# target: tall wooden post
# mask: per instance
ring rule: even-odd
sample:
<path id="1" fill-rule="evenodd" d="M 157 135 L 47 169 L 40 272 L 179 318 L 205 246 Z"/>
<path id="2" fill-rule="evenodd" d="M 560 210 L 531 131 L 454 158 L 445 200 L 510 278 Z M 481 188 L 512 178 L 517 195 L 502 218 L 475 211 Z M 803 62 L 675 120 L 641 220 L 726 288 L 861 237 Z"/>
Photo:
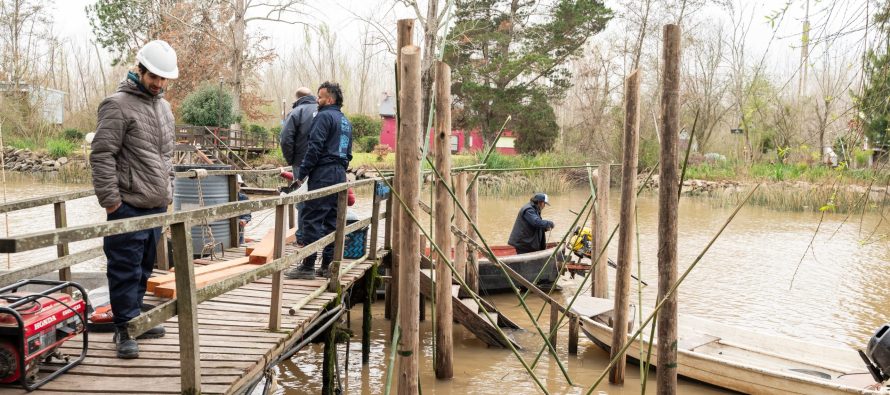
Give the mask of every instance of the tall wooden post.
<path id="1" fill-rule="evenodd" d="M 592 228 L 594 235 L 594 240 L 592 254 L 592 258 L 596 258 L 599 253 L 605 248 L 608 237 L 608 214 L 610 182 L 610 167 L 607 162 L 599 167 L 596 187 L 597 201 L 595 209 L 595 214 L 592 219 Z M 608 251 L 604 251 L 597 261 L 594 270 L 591 291 L 591 297 L 608 298 Z"/>
<path id="2" fill-rule="evenodd" d="M 451 222 L 453 201 L 447 190 L 451 183 L 451 151 L 450 147 L 451 127 L 451 88 L 450 68 L 446 63 L 439 61 L 436 65 L 436 85 L 435 164 L 437 169 L 442 176 L 436 183 L 435 208 L 435 241 L 447 254 L 448 248 L 451 244 Z M 446 379 L 453 377 L 453 326 L 451 270 L 444 261 L 451 257 L 438 255 L 435 262 L 436 284 L 436 350 L 435 370 L 437 378 Z"/>
<path id="3" fill-rule="evenodd" d="M 363 302 L 362 337 L 362 365 L 368 365 L 371 347 L 371 321 L 373 294 L 375 290 L 372 279 L 377 274 L 370 271 L 365 274 L 366 296 Z M 369 259 L 373 264 L 371 270 L 374 271 L 378 270 L 379 265 L 378 258 L 378 242 L 380 222 L 380 215 L 381 197 L 377 195 L 377 185 L 375 182 L 372 198 L 371 226 Z"/>
<path id="4" fill-rule="evenodd" d="M 463 238 L 457 237 L 454 240 L 454 265 L 457 273 L 469 282 L 468 274 L 466 269 L 467 265 L 467 243 Z M 467 187 L 467 181 L 468 174 L 464 172 L 458 172 L 454 178 L 454 188 L 458 203 L 465 208 L 467 207 L 467 196 L 465 192 Z M 468 224 L 468 220 L 460 211 L 456 209 L 452 212 L 458 213 L 454 218 L 455 227 L 462 232 L 467 234 Z"/>
<path id="5" fill-rule="evenodd" d="M 403 212 L 399 244 L 399 323 L 402 335 L 397 346 L 399 351 L 399 376 L 398 395 L 417 395 L 419 390 L 418 374 L 419 338 L 419 271 L 420 257 L 419 253 L 420 237 L 416 224 Z M 419 213 L 420 147 L 422 98 L 421 97 L 420 70 L 421 63 L 419 47 L 411 45 L 401 49 L 401 63 L 399 67 L 401 82 L 400 102 L 401 110 L 399 141 L 397 145 L 398 155 L 403 159 L 400 180 L 400 192 L 406 204 L 406 209 L 414 213 Z"/>
<path id="6" fill-rule="evenodd" d="M 678 25 L 669 24 L 664 27 L 663 44 L 663 80 L 661 102 L 662 124 L 662 136 L 660 155 L 660 162 L 658 236 L 658 300 L 665 298 L 668 291 L 678 279 L 677 254 L 679 190 L 679 117 L 680 111 L 679 96 L 680 82 L 681 30 Z M 659 313 L 657 323 L 657 394 L 677 394 L 677 337 L 678 303 L 677 294 L 673 293 L 663 305 Z"/>
<path id="7" fill-rule="evenodd" d="M 479 269 L 477 252 L 471 248 L 468 253 L 467 276 L 467 281 L 469 286 L 475 293 L 479 293 Z M 466 193 L 467 197 L 467 209 L 470 219 L 474 224 L 478 224 L 478 182 L 474 182 L 467 187 L 469 188 Z M 467 224 L 465 231 L 473 241 L 479 241 L 479 237 L 475 232 L 471 231 L 471 227 Z"/>
<path id="8" fill-rule="evenodd" d="M 229 223 L 230 247 L 238 247 L 240 239 L 239 235 L 240 231 L 239 222 L 240 218 L 236 216 L 229 219 Z M 228 202 L 238 202 L 238 194 L 240 187 L 237 182 L 237 175 L 227 175 L 228 193 Z"/>
<path id="9" fill-rule="evenodd" d="M 627 78 L 625 82 L 625 117 L 622 178 L 622 186 L 618 254 L 615 294 L 615 315 L 613 323 L 613 335 L 611 347 L 611 357 L 614 358 L 627 342 L 629 311 L 631 272 L 635 235 L 635 220 L 636 180 L 638 163 L 639 87 L 639 70 L 634 70 Z M 624 382 L 625 369 L 626 365 L 625 355 L 620 355 L 617 362 L 610 372 L 610 382 L 620 384 Z"/>
<path id="10" fill-rule="evenodd" d="M 395 251 L 393 247 L 393 233 L 397 226 L 395 223 L 395 206 L 399 203 L 394 203 L 395 199 L 393 194 L 386 202 L 386 210 L 385 214 L 386 224 L 384 230 L 384 248 L 390 252 L 384 257 L 384 261 L 388 263 L 390 268 L 388 272 L 391 277 L 394 272 L 393 268 Z M 393 281 L 389 280 L 384 283 L 384 292 L 385 296 L 384 305 L 384 319 L 391 319 L 392 315 L 392 308 L 395 304 L 393 300 L 392 292 L 393 288 Z"/>
<path id="11" fill-rule="evenodd" d="M 55 225 L 57 229 L 63 228 L 67 227 L 67 221 L 66 202 L 56 202 L 54 205 L 54 213 Z M 71 281 L 72 279 L 70 266 L 59 270 L 59 281 Z M 68 243 L 62 243 L 57 245 L 57 257 L 60 258 L 69 255 L 69 247 Z"/>
<path id="12" fill-rule="evenodd" d="M 402 19 L 397 21 L 397 67 L 396 78 L 398 90 L 397 95 L 397 117 L 402 118 L 401 91 L 405 88 L 401 84 L 403 79 L 401 75 L 403 73 L 401 48 L 412 45 L 414 21 L 413 19 Z M 398 311 L 399 295 L 401 284 L 399 279 L 401 258 L 399 248 L 396 248 L 391 258 L 391 269 L 390 292 L 391 300 L 389 300 L 391 311 Z M 394 179 L 393 184 L 401 195 L 401 182 L 404 158 L 397 146 L 402 141 L 399 137 L 401 129 L 401 119 L 397 119 L 397 137 Z M 394 226 L 392 230 L 393 245 L 399 246 L 405 224 L 403 220 L 403 210 L 400 204 L 396 203 L 393 207 Z"/>
<path id="13" fill-rule="evenodd" d="M 282 271 L 276 271 L 272 276 L 272 285 L 270 305 L 270 312 L 269 327 L 271 331 L 277 331 L 281 329 L 281 316 L 283 292 L 283 284 Z M 286 210 L 285 205 L 276 205 L 275 216 L 273 254 L 273 259 L 279 259 L 284 255 L 286 238 L 285 231 L 285 216 Z"/>
<path id="14" fill-rule="evenodd" d="M 201 394 L 201 374 L 199 343 L 199 334 L 196 287 L 193 260 L 193 245 L 189 226 L 181 222 L 170 225 L 173 241 L 173 257 L 177 275 L 175 281 L 177 313 L 177 320 L 179 327 L 180 366 L 181 394 Z"/>

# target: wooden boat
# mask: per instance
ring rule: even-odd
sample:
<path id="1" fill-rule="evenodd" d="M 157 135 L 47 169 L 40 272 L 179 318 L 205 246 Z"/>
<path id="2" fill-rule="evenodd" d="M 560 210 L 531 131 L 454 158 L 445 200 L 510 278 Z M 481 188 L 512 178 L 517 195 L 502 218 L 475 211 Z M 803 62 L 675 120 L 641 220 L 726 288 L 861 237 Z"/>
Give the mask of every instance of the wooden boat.
<path id="1" fill-rule="evenodd" d="M 530 282 L 534 282 L 537 277 L 538 288 L 549 289 L 556 285 L 559 275 L 559 265 L 563 262 L 561 258 L 562 254 L 558 254 L 550 260 L 557 243 L 549 243 L 546 250 L 523 254 L 517 254 L 515 249 L 511 246 L 492 246 L 492 250 L 499 260 L 521 275 Z M 501 268 L 491 262 L 480 253 L 479 260 L 479 280 L 480 292 L 487 293 L 507 292 L 511 290 L 508 279 Z"/>
<path id="2" fill-rule="evenodd" d="M 868 388 L 875 384 L 855 350 L 814 344 L 779 336 L 763 334 L 687 315 L 680 314 L 678 324 L 678 374 L 684 377 L 740 392 L 757 394 L 889 394 L 888 388 L 873 390 Z M 612 341 L 612 328 L 607 324 L 612 320 L 613 300 L 588 297 L 580 297 L 573 308 L 581 317 L 581 329 L 590 340 L 608 352 Z M 636 363 L 642 347 L 644 355 L 648 349 L 648 342 L 637 340 L 627 350 L 628 359 Z M 656 348 L 653 344 L 651 361 L 653 366 L 657 365 Z M 643 331 L 648 339 L 649 329 Z"/>

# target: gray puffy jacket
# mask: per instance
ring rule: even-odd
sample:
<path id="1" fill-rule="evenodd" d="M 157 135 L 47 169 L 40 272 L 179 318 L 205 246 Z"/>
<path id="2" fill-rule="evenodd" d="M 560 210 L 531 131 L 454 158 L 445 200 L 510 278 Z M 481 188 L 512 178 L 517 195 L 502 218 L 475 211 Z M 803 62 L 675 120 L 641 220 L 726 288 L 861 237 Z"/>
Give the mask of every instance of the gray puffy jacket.
<path id="1" fill-rule="evenodd" d="M 174 117 L 169 103 L 161 95 L 153 96 L 140 90 L 134 81 L 126 79 L 120 83 L 117 92 L 106 98 L 99 106 L 97 131 L 91 146 L 90 162 L 92 166 L 92 180 L 96 195 L 102 208 L 112 207 L 122 201 L 137 208 L 150 208 L 165 207 L 173 201 L 170 179 L 172 168 L 171 158 L 174 146 Z"/>

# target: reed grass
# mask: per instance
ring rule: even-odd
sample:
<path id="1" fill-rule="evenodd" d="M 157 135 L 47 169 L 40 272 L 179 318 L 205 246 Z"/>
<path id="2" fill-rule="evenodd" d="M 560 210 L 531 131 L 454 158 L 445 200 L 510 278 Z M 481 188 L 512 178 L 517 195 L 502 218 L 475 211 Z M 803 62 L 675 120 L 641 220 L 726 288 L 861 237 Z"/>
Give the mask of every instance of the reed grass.
<path id="1" fill-rule="evenodd" d="M 890 198 L 885 192 L 873 191 L 863 187 L 853 188 L 844 185 L 837 187 L 830 185 L 777 183 L 763 185 L 750 197 L 749 204 L 787 211 L 810 211 L 814 212 L 827 211 L 840 213 L 880 210 L 882 201 Z M 747 192 L 748 188 L 740 187 L 711 192 L 707 194 L 717 206 L 728 207 L 737 205 Z"/>

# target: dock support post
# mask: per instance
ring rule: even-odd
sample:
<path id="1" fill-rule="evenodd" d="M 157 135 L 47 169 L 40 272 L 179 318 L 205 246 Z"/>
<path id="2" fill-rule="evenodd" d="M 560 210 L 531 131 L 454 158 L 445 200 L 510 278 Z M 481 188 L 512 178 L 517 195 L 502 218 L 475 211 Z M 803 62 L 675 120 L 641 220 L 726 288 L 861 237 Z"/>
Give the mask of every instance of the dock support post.
<path id="1" fill-rule="evenodd" d="M 625 79 L 625 113 L 621 203 L 618 254 L 615 294 L 615 313 L 613 324 L 611 351 L 610 357 L 618 360 L 610 372 L 610 382 L 616 384 L 623 384 L 626 366 L 625 355 L 617 355 L 626 343 L 628 334 L 627 327 L 629 311 L 631 272 L 635 235 L 635 218 L 636 180 L 638 163 L 639 85 L 639 71 L 635 70 Z"/>
<path id="2" fill-rule="evenodd" d="M 468 247 L 468 243 L 461 237 L 454 237 L 454 258 L 453 262 L 455 269 L 459 276 L 463 276 L 467 283 L 470 284 L 470 274 L 467 269 Z M 467 193 L 466 195 L 468 173 L 460 172 L 454 176 L 455 193 L 457 198 L 457 203 L 464 207 L 467 207 Z M 455 215 L 454 218 L 455 227 L 466 235 L 470 234 L 468 221 L 465 215 Z"/>
<path id="3" fill-rule="evenodd" d="M 559 305 L 555 303 L 550 303 L 550 323 L 549 327 L 550 337 L 550 342 L 555 350 L 557 346 L 558 334 L 558 328 L 560 313 Z"/>
<path id="4" fill-rule="evenodd" d="M 281 330 L 281 317 L 283 290 L 283 282 L 282 271 L 280 270 L 272 274 L 272 284 L 270 306 L 269 328 L 272 332 Z M 285 205 L 277 205 L 275 212 L 273 259 L 279 259 L 284 255 L 285 243 L 285 217 L 286 209 Z"/>
<path id="5" fill-rule="evenodd" d="M 436 109 L 435 140 L 435 165 L 442 177 L 436 180 L 435 205 L 435 243 L 439 246 L 451 246 L 451 222 L 453 202 L 447 190 L 451 183 L 451 150 L 450 145 L 451 129 L 451 69 L 446 63 L 439 61 L 436 65 L 436 80 L 435 105 Z M 436 352 L 435 369 L 436 377 L 440 379 L 449 379 L 453 377 L 453 324 L 451 271 L 445 261 L 451 257 L 436 254 L 435 270 L 436 288 Z"/>
<path id="6" fill-rule="evenodd" d="M 572 314 L 569 319 L 569 329 L 568 350 L 569 354 L 577 355 L 578 351 L 579 331 L 579 320 L 576 315 Z"/>
<path id="7" fill-rule="evenodd" d="M 64 228 L 67 227 L 67 219 L 66 204 L 64 201 L 54 203 L 54 216 L 56 229 Z M 72 278 L 70 266 L 65 268 L 59 269 L 59 281 L 71 281 Z M 57 257 L 60 258 L 69 255 L 69 247 L 68 243 L 62 243 L 57 245 Z"/>
<path id="8" fill-rule="evenodd" d="M 337 215 L 334 243 L 333 260 L 330 266 L 330 276 L 327 291 L 337 295 L 329 305 L 332 309 L 342 304 L 341 297 L 340 268 L 343 259 L 346 221 L 346 214 L 348 203 L 348 190 L 338 192 Z M 338 324 L 334 323 L 327 332 L 324 350 L 322 395 L 333 395 L 339 379 L 336 374 L 336 342 L 339 330 Z"/>
<path id="9" fill-rule="evenodd" d="M 594 233 L 594 247 L 592 250 L 592 260 L 599 256 L 594 268 L 593 279 L 591 290 L 591 296 L 601 298 L 609 298 L 608 281 L 608 252 L 607 248 L 600 256 L 600 251 L 603 251 L 609 238 L 608 231 L 608 217 L 609 197 L 611 169 L 608 163 L 604 163 L 598 167 L 598 176 L 596 180 L 596 197 L 595 214 L 592 218 L 592 230 Z"/>
<path id="10" fill-rule="evenodd" d="M 395 220 L 393 199 L 389 198 L 386 202 L 386 225 L 384 229 L 384 246 L 389 252 L 384 258 L 384 262 L 385 272 L 391 276 L 393 272 L 394 259 L 393 238 L 393 233 L 395 226 Z M 384 281 L 384 319 L 391 319 L 392 307 L 392 281 Z"/>
<path id="11" fill-rule="evenodd" d="M 390 288 L 391 301 L 389 300 L 391 312 L 398 311 L 399 296 L 402 283 L 399 279 L 400 273 L 401 253 L 400 249 L 402 232 L 409 220 L 405 220 L 402 207 L 397 204 L 393 204 L 393 216 L 394 220 L 393 235 L 393 243 L 397 246 L 392 257 Z M 400 142 L 402 109 L 401 93 L 404 88 L 402 84 L 403 78 L 401 74 L 403 73 L 401 48 L 412 45 L 414 21 L 413 19 L 402 19 L 397 21 L 397 69 L 396 73 L 397 93 L 397 141 Z M 397 152 L 395 160 L 394 185 L 399 194 L 403 194 L 401 190 L 404 162 L 405 158 L 401 155 L 397 145 Z M 392 322 L 392 327 L 397 323 Z"/>
<path id="12" fill-rule="evenodd" d="M 173 257 L 177 273 L 175 281 L 177 317 L 179 332 L 181 394 L 201 394 L 201 383 L 200 348 L 196 288 L 194 276 L 193 255 L 193 247 L 190 228 L 185 222 L 171 224 L 171 231 L 173 239 Z"/>
<path id="13" fill-rule="evenodd" d="M 479 291 L 479 269 L 477 252 L 473 249 L 468 250 L 467 267 L 466 271 L 467 275 L 467 281 L 469 286 L 477 295 Z M 467 198 L 467 209 L 470 220 L 473 224 L 478 224 L 478 182 L 472 182 L 468 187 L 466 194 Z M 471 231 L 468 223 L 465 231 L 469 236 L 471 240 L 479 242 L 479 235 Z"/>
<path id="14" fill-rule="evenodd" d="M 228 219 L 229 224 L 230 246 L 235 247 L 239 247 L 240 236 L 239 217 L 237 216 Z M 238 194 L 240 187 L 237 182 L 237 176 L 233 174 L 227 176 L 228 190 L 228 202 L 238 202 Z"/>
<path id="15" fill-rule="evenodd" d="M 399 324 L 402 335 L 398 344 L 399 358 L 398 395 L 417 395 L 419 390 L 419 370 L 418 366 L 419 348 L 419 274 L 420 254 L 419 256 L 420 235 L 416 225 L 404 212 L 402 218 L 399 248 Z M 419 212 L 420 150 L 421 118 L 420 49 L 412 45 L 401 49 L 401 58 L 399 68 L 401 82 L 400 97 L 401 113 L 398 149 L 398 156 L 404 160 L 401 172 L 399 193 L 405 198 L 405 211 Z"/>
<path id="16" fill-rule="evenodd" d="M 678 145 L 680 104 L 679 100 L 680 78 L 681 28 L 677 25 L 669 24 L 664 26 L 663 41 L 663 80 L 661 101 L 662 131 L 660 161 L 658 236 L 658 301 L 667 298 L 660 311 L 657 322 L 657 357 L 656 381 L 658 394 L 677 394 L 677 338 L 678 302 L 677 293 L 668 296 L 667 292 L 676 283 L 678 275 L 677 258 L 677 242 L 678 234 L 677 221 L 679 201 L 679 158 Z"/>

